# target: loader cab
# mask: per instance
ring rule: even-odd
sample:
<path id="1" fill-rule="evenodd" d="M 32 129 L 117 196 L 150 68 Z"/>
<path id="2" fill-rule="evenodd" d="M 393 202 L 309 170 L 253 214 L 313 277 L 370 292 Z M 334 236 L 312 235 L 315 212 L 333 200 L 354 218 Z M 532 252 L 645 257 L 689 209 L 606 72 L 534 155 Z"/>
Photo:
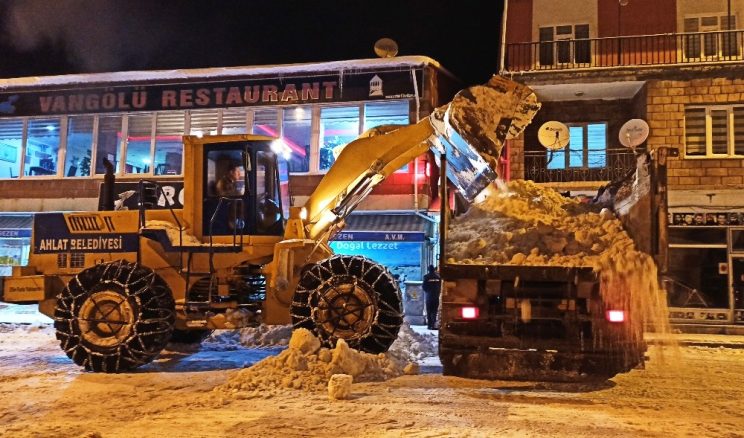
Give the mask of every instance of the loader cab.
<path id="1" fill-rule="evenodd" d="M 192 182 L 195 196 L 193 210 L 194 218 L 200 223 L 201 238 L 240 235 L 282 236 L 289 208 L 288 169 L 286 160 L 273 151 L 271 137 L 246 136 L 220 136 L 190 139 L 189 144 L 191 151 L 195 156 Z"/>

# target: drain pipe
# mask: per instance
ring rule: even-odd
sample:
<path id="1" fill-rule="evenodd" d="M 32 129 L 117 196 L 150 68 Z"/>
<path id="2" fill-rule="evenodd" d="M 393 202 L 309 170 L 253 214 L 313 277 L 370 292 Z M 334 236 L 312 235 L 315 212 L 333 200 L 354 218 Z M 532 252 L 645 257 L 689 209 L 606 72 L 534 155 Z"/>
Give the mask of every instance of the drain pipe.
<path id="1" fill-rule="evenodd" d="M 506 33 L 507 17 L 509 0 L 504 0 L 504 7 L 502 13 L 502 25 L 501 44 L 500 63 L 499 70 L 499 74 L 503 74 L 505 67 Z"/>

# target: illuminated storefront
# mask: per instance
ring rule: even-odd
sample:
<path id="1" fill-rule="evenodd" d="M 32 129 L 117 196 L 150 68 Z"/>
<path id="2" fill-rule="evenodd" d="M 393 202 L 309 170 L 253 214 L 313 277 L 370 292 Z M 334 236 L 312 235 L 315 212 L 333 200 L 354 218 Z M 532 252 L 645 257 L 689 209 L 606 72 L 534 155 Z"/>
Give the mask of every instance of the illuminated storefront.
<path id="1" fill-rule="evenodd" d="M 289 162 L 292 205 L 302 205 L 346 144 L 370 128 L 381 125 L 405 125 L 419 121 L 448 100 L 461 85 L 434 60 L 424 57 L 400 57 L 291 65 L 141 72 L 123 72 L 0 80 L 0 211 L 29 213 L 54 210 L 97 210 L 99 189 L 104 171 L 104 158 L 114 163 L 118 189 L 123 192 L 143 177 L 161 182 L 179 207 L 182 194 L 184 165 L 182 135 L 257 133 L 282 138 L 292 151 Z M 411 216 L 426 215 L 433 191 L 427 173 L 431 160 L 424 155 L 399 170 L 373 192 L 359 208 L 376 214 L 393 211 Z M 429 254 L 421 242 L 400 241 L 396 254 L 407 254 L 406 259 L 421 262 L 410 269 L 391 259 L 393 265 L 417 278 Z M 384 248 L 364 248 L 384 260 Z M 5 245 L 10 253 L 15 243 Z M 393 229 L 384 232 L 405 232 Z"/>

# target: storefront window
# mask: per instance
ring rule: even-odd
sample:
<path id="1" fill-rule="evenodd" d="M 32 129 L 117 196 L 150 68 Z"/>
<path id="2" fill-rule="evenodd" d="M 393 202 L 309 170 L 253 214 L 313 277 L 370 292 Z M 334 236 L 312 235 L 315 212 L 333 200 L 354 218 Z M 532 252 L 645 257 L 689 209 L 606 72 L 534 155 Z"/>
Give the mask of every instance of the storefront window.
<path id="1" fill-rule="evenodd" d="M 407 125 L 410 123 L 409 118 L 409 106 L 407 101 L 399 101 L 397 102 L 378 102 L 365 104 L 364 111 L 364 131 L 382 125 Z M 409 171 L 409 165 L 407 164 L 396 171 L 405 174 Z"/>
<path id="2" fill-rule="evenodd" d="M 151 157 L 152 127 L 153 114 L 138 114 L 136 115 L 130 115 L 128 119 L 128 129 L 127 146 L 126 165 L 125 172 L 130 174 L 133 173 L 149 173 L 152 163 Z"/>
<path id="3" fill-rule="evenodd" d="M 20 160 L 22 148 L 22 142 L 23 124 L 22 120 L 0 120 L 0 178 L 17 178 L 20 173 Z"/>
<path id="4" fill-rule="evenodd" d="M 57 160 L 60 142 L 60 121 L 57 117 L 53 119 L 31 119 L 28 124 L 28 134 L 26 144 L 24 174 L 28 176 L 47 175 L 56 175 L 57 171 Z"/>
<path id="5" fill-rule="evenodd" d="M 204 135 L 213 135 L 217 134 L 218 120 L 218 111 L 213 109 L 209 110 L 196 110 L 190 112 L 190 134 L 199 136 Z"/>
<path id="6" fill-rule="evenodd" d="M 223 110 L 222 131 L 223 134 L 244 134 L 248 133 L 247 122 L 247 110 L 241 108 L 239 109 L 227 109 Z"/>
<path id="7" fill-rule="evenodd" d="M 310 107 L 299 107 L 289 108 L 284 110 L 282 136 L 285 142 L 291 150 L 291 156 L 288 162 L 290 172 L 309 172 L 309 165 L 311 134 L 311 124 L 312 112 Z"/>
<path id="8" fill-rule="evenodd" d="M 254 117 L 253 134 L 274 137 L 279 137 L 278 112 L 276 109 L 260 109 L 255 111 Z"/>
<path id="9" fill-rule="evenodd" d="M 181 174 L 182 168 L 182 161 L 183 147 L 182 138 L 185 128 L 185 112 L 176 111 L 158 114 L 156 124 L 155 149 L 155 175 L 177 175 Z"/>
<path id="10" fill-rule="evenodd" d="M 684 248 L 674 247 L 669 250 L 670 261 L 669 266 L 669 277 L 674 280 L 667 281 L 665 285 L 668 294 L 669 306 L 674 307 L 721 308 L 729 308 L 728 265 L 726 248 Z"/>
<path id="11" fill-rule="evenodd" d="M 407 101 L 399 101 L 395 102 L 378 102 L 365 104 L 364 119 L 364 131 L 380 125 L 405 125 L 409 124 L 409 106 Z"/>
<path id="12" fill-rule="evenodd" d="M 350 142 L 358 137 L 360 124 L 359 117 L 359 106 L 350 106 L 348 107 L 334 107 L 321 109 L 320 129 L 320 170 L 328 170 L 335 161 L 343 148 Z"/>
<path id="13" fill-rule="evenodd" d="M 115 172 L 119 172 L 119 163 L 121 140 L 122 116 L 118 115 L 116 116 L 99 116 L 99 120 L 98 133 L 96 147 L 96 157 L 95 170 L 96 174 L 104 174 L 106 169 L 103 163 L 104 157 L 115 166 Z"/>
<path id="14" fill-rule="evenodd" d="M 90 176 L 94 116 L 72 116 L 68 118 L 67 141 L 64 175 L 69 177 L 82 176 Z"/>

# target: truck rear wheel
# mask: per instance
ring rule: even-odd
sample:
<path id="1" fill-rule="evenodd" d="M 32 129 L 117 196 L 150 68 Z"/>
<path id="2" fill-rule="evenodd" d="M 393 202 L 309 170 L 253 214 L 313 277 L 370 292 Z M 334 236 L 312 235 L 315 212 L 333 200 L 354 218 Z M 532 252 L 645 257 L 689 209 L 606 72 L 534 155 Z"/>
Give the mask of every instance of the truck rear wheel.
<path id="1" fill-rule="evenodd" d="M 112 373 L 130 370 L 150 362 L 157 356 L 171 338 L 175 320 L 175 305 L 170 291 L 166 283 L 150 269 L 123 260 L 97 265 L 80 272 L 72 279 L 58 297 L 55 312 L 54 325 L 63 350 L 75 363 L 91 371 Z"/>
<path id="2" fill-rule="evenodd" d="M 290 310 L 294 328 L 306 328 L 315 333 L 326 347 L 334 347 L 338 339 L 344 339 L 350 347 L 371 353 L 378 353 L 387 351 L 397 337 L 399 329 L 403 321 L 401 295 L 397 283 L 386 268 L 370 260 L 360 256 L 337 255 L 316 264 L 305 270 L 298 284 Z"/>

